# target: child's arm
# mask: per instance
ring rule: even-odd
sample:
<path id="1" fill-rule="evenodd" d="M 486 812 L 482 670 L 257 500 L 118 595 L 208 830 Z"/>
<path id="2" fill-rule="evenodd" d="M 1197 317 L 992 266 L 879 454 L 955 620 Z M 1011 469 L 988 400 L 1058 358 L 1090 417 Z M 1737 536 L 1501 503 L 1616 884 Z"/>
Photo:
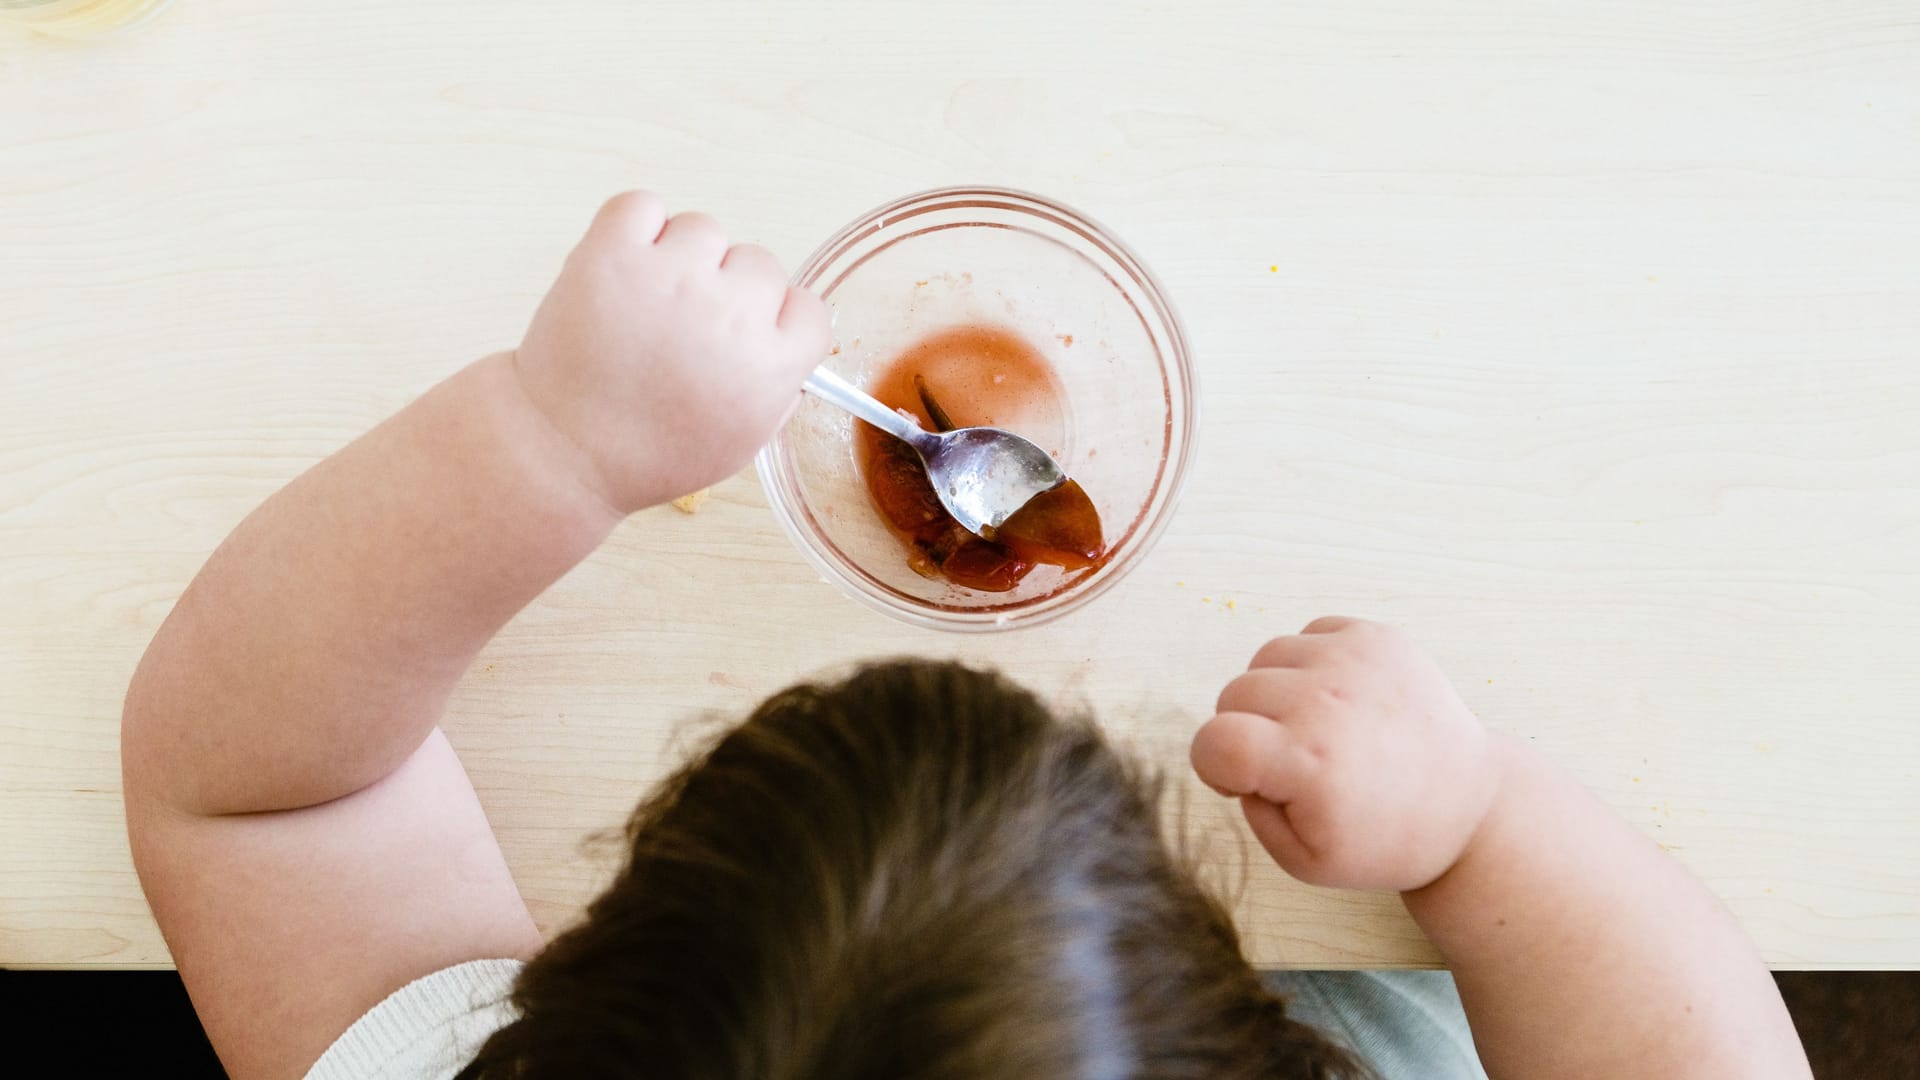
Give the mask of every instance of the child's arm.
<path id="1" fill-rule="evenodd" d="M 1262 648 L 1248 673 L 1231 682 L 1192 746 L 1195 769 L 1209 786 L 1240 799 L 1254 833 L 1282 867 L 1304 882 L 1340 887 L 1396 890 L 1454 971 L 1484 1064 L 1494 1078 L 1807 1078 L 1809 1066 L 1774 984 L 1746 936 L 1712 894 L 1654 844 L 1624 825 L 1574 782 L 1517 741 L 1485 732 L 1429 658 L 1390 627 L 1347 619 L 1324 619 Z"/>
<path id="2" fill-rule="evenodd" d="M 197 577 L 147 650 L 128 694 L 123 725 L 123 764 L 130 836 L 142 884 L 217 1050 L 236 1077 L 298 1076 L 355 1017 L 407 980 L 467 958 L 528 955 L 541 945 L 463 771 L 435 724 L 451 688 L 477 651 L 521 607 L 592 550 L 626 513 L 713 482 L 742 466 L 796 400 L 800 381 L 825 350 L 825 315 L 814 297 L 789 290 L 774 259 L 757 248 L 730 248 L 718 226 L 698 214 L 667 219 L 657 199 L 636 193 L 609 202 L 571 257 L 517 352 L 481 359 L 295 481 L 244 521 Z"/>

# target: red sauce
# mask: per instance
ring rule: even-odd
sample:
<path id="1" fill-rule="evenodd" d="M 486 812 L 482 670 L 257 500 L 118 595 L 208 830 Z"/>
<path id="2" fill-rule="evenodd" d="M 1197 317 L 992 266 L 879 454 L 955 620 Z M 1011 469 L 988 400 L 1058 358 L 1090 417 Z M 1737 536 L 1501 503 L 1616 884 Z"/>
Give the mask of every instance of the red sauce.
<path id="1" fill-rule="evenodd" d="M 877 512 L 905 544 L 908 564 L 918 573 L 984 592 L 1011 591 L 1039 565 L 1048 564 L 1070 571 L 1097 567 L 1107 555 L 1097 509 L 1074 480 L 1036 497 L 1006 521 L 990 541 L 962 528 L 941 506 L 917 454 L 905 444 L 865 424 L 855 424 L 858 459 Z M 1037 426 L 1059 416 L 1060 388 L 1043 356 L 1011 331 L 989 326 L 966 326 L 941 331 L 913 345 L 881 372 L 868 390 L 885 405 L 908 412 L 928 431 L 983 425 L 1001 426 L 1034 437 Z"/>

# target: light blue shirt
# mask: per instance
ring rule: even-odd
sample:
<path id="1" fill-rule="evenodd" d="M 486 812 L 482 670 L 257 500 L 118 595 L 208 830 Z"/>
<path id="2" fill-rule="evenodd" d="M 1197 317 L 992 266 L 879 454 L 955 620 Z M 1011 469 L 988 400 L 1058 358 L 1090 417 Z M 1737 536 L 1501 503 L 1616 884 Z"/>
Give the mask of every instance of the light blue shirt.
<path id="1" fill-rule="evenodd" d="M 1288 1014 L 1349 1048 L 1375 1070 L 1383 1080 L 1486 1080 L 1453 979 L 1444 971 L 1279 971 L 1262 973 L 1268 986 L 1288 999 Z"/>

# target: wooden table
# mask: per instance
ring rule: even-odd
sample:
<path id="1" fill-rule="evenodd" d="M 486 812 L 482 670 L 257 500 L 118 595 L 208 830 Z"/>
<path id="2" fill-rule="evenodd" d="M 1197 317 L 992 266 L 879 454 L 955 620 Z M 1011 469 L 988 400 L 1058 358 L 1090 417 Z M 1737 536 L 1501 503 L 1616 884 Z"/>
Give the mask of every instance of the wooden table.
<path id="1" fill-rule="evenodd" d="M 463 685 L 447 721 L 542 927 L 564 925 L 608 872 L 589 835 L 613 824 L 697 734 L 794 678 L 883 653 L 953 654 L 1004 666 L 1060 701 L 1089 703 L 1121 737 L 1180 773 L 1189 732 L 1262 639 L 1332 611 L 1404 623 L 1436 652 L 1486 721 L 1532 739 L 1713 884 L 1780 967 L 1920 967 L 1920 20 L 1903 0 L 1557 4 L 785 3 L 182 0 L 144 31 L 89 47 L 0 34 L 0 965 L 165 966 L 168 956 L 142 902 L 122 833 L 115 730 L 123 686 L 150 635 L 212 546 L 273 489 L 466 360 L 511 342 L 600 198 L 633 185 L 709 211 L 793 261 L 870 204 L 956 181 L 1023 186 L 1080 206 L 1127 237 L 1165 280 L 1191 331 L 1202 379 L 1199 462 L 1171 531 L 1129 580 L 1089 611 L 1036 631 L 965 639 L 895 626 L 822 585 L 775 527 L 751 475 L 731 479 L 697 515 L 642 514 L 494 642 Z M 1192 798 L 1188 823 L 1219 880 L 1246 884 L 1240 909 L 1258 960 L 1298 965 L 1402 965 L 1434 959 L 1393 898 L 1310 891 L 1267 867 L 1217 799 Z"/>

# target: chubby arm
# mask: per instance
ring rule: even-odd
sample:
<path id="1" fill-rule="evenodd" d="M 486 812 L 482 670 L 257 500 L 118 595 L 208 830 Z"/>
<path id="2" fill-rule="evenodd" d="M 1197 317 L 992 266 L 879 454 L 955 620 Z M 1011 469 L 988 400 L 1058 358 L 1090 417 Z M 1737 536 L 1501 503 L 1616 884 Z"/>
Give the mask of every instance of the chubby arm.
<path id="1" fill-rule="evenodd" d="M 547 422 L 521 389 L 510 353 L 484 359 L 454 375 L 381 425 L 293 481 L 241 523 L 210 559 L 152 641 L 130 689 L 123 732 L 127 775 L 141 799 L 200 817 L 293 810 L 348 796 L 391 774 L 426 739 L 457 679 L 478 651 L 510 617 L 600 543 L 620 517 L 584 480 L 578 452 Z"/>
<path id="2" fill-rule="evenodd" d="M 214 1044 L 235 1077 L 297 1077 L 354 1018 L 410 979 L 470 958 L 530 955 L 541 943 L 458 760 L 435 726 L 451 688 L 480 648 L 517 611 L 598 545 L 625 514 L 734 472 L 779 422 L 825 342 L 825 315 L 813 297 L 789 291 L 773 258 L 757 248 L 732 247 L 712 220 L 692 213 L 668 220 L 657 198 L 636 193 L 610 201 L 573 254 L 518 350 L 478 360 L 280 491 L 236 528 L 188 589 L 140 662 L 124 708 L 122 746 L 129 833 L 144 890 Z"/>
<path id="3" fill-rule="evenodd" d="M 1284 870 L 1306 882 L 1341 887 L 1395 890 L 1454 971 L 1484 1065 L 1494 1080 L 1651 1077 L 1803 1080 L 1811 1075 L 1789 1015 L 1751 943 L 1717 899 L 1675 861 L 1608 811 L 1578 784 L 1522 744 L 1482 729 L 1433 662 L 1399 632 L 1378 624 L 1331 617 L 1262 647 L 1248 672 L 1230 683 L 1192 746 L 1194 767 L 1209 786 L 1239 799 L 1255 834 Z"/>
<path id="4" fill-rule="evenodd" d="M 1642 1077 L 1809 1078 L 1808 1061 L 1774 983 L 1749 939 L 1714 895 L 1652 841 L 1630 828 L 1570 777 L 1517 742 L 1500 738 L 1493 749 L 1502 779 L 1486 816 L 1454 866 L 1429 885 L 1403 893 L 1404 904 L 1451 965 L 1490 1076 Z"/>

